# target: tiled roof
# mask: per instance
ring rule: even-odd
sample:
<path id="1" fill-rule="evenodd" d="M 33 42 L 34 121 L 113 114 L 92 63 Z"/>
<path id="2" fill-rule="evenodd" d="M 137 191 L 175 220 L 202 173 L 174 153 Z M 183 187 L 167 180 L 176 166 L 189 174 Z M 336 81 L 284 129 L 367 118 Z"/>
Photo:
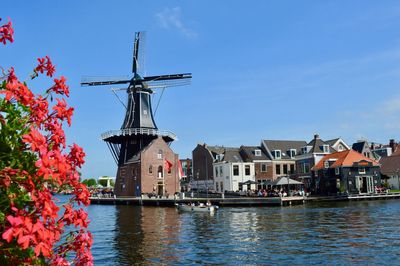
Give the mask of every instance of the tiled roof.
<path id="1" fill-rule="evenodd" d="M 307 145 L 312 147 L 308 153 L 324 153 L 323 149 L 323 145 L 329 145 L 329 149 L 330 153 L 336 152 L 335 151 L 327 142 L 323 141 L 319 138 L 314 138 L 314 139 L 310 141 Z"/>
<path id="2" fill-rule="evenodd" d="M 394 156 L 382 157 L 380 161 L 381 165 L 381 171 L 382 173 L 387 175 L 396 173 L 400 168 L 400 156 L 396 155 L 398 156 Z"/>
<path id="3" fill-rule="evenodd" d="M 223 161 L 232 162 L 243 162 L 243 160 L 239 152 L 239 148 L 225 148 L 224 156 Z"/>
<path id="4" fill-rule="evenodd" d="M 332 153 L 332 154 L 325 155 L 318 163 L 318 164 L 313 167 L 313 170 L 319 170 L 324 168 L 324 164 L 326 160 L 332 159 L 336 159 L 333 164 L 331 164 L 329 168 L 333 168 L 347 166 L 352 166 L 355 162 L 364 161 L 372 162 L 373 166 L 379 166 L 379 165 L 376 161 L 366 157 L 363 155 L 353 150 L 347 150 L 345 151 Z"/>
<path id="5" fill-rule="evenodd" d="M 261 147 L 257 146 L 241 146 L 240 148 L 242 152 L 244 152 L 251 161 L 256 160 L 268 160 L 269 158 L 265 153 L 263 149 Z M 259 150 L 261 151 L 261 155 L 260 156 L 256 156 L 255 154 L 255 150 Z"/>
<path id="6" fill-rule="evenodd" d="M 275 150 L 281 150 L 282 155 L 281 156 L 282 159 L 291 159 L 290 155 L 287 153 L 292 149 L 296 149 L 296 154 L 300 154 L 300 152 L 301 148 L 305 146 L 307 144 L 306 141 L 302 141 L 284 140 L 263 140 L 264 144 L 268 149 L 271 152 Z M 269 155 L 267 155 L 269 159 L 273 159 L 274 158 L 269 158 Z"/>
<path id="7" fill-rule="evenodd" d="M 324 142 L 331 146 L 335 144 L 340 138 L 336 138 L 331 140 L 327 140 Z"/>
<path id="8" fill-rule="evenodd" d="M 352 149 L 360 153 L 362 153 L 366 142 L 365 141 L 361 141 L 361 142 L 354 143 L 352 146 Z"/>

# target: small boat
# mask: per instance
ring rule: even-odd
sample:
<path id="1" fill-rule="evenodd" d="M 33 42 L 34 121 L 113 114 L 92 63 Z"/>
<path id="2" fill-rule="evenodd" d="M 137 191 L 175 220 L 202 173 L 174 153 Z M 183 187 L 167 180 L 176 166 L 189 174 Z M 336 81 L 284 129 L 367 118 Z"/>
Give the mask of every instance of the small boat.
<path id="1" fill-rule="evenodd" d="M 214 205 L 207 205 L 203 204 L 197 205 L 175 204 L 178 211 L 193 212 L 215 212 L 218 208 L 218 206 Z"/>

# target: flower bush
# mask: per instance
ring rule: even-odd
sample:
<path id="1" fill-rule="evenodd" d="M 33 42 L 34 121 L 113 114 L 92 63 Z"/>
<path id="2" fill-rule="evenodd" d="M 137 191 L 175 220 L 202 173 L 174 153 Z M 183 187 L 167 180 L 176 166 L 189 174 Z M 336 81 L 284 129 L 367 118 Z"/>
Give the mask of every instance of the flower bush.
<path id="1" fill-rule="evenodd" d="M 90 203 L 88 190 L 80 181 L 78 170 L 84 162 L 85 153 L 77 144 L 67 145 L 63 127 L 65 122 L 70 126 L 74 108 L 68 107 L 65 98 L 69 96 L 69 89 L 64 76 L 52 79 L 50 87 L 41 95 L 35 95 L 28 87 L 27 83 L 19 80 L 12 67 L 0 75 L 0 234 L 0 265 L 18 265 L 22 264 L 39 265 L 45 264 L 60 265 L 93 265 L 93 260 L 90 250 L 92 243 L 91 233 L 86 230 L 89 222 L 87 213 L 82 207 Z M 52 78 L 55 73 L 55 67 L 48 56 L 38 59 L 38 63 L 30 77 L 34 79 L 40 75 Z M 0 43 L 13 42 L 13 30 L 11 22 L 0 26 Z M 67 203 L 59 207 L 53 194 L 64 190 L 70 190 L 72 194 Z"/>

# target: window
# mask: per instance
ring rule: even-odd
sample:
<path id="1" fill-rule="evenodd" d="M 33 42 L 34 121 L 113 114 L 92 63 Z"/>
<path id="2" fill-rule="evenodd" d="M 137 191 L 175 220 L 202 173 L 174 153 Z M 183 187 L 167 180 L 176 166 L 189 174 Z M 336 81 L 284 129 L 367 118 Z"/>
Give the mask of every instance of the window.
<path id="1" fill-rule="evenodd" d="M 303 147 L 302 146 L 301 151 L 302 154 L 306 154 L 307 152 L 307 147 Z"/>
<path id="2" fill-rule="evenodd" d="M 220 183 L 220 188 L 222 193 L 224 191 L 223 184 L 222 180 Z"/>
<path id="3" fill-rule="evenodd" d="M 159 165 L 157 173 L 158 177 L 158 178 L 162 178 L 163 176 L 163 168 L 164 167 L 160 166 Z"/>
<path id="4" fill-rule="evenodd" d="M 290 157 L 293 158 L 296 156 L 296 149 L 290 149 Z"/>
<path id="5" fill-rule="evenodd" d="M 330 162 L 326 161 L 324 163 L 324 168 L 329 168 L 329 163 Z"/>
<path id="6" fill-rule="evenodd" d="M 341 152 L 339 151 L 343 151 L 344 147 L 343 149 L 343 145 L 340 144 L 338 147 L 338 151 Z"/>
<path id="7" fill-rule="evenodd" d="M 281 174 L 281 166 L 282 165 L 278 164 L 276 166 L 276 174 L 279 175 Z"/>
<path id="8" fill-rule="evenodd" d="M 267 172 L 267 164 L 261 164 L 261 172 Z"/>
<path id="9" fill-rule="evenodd" d="M 323 145 L 323 152 L 325 153 L 329 153 L 329 145 Z"/>
<path id="10" fill-rule="evenodd" d="M 223 174 L 223 168 L 224 167 L 220 166 L 220 175 L 222 178 Z"/>
<path id="11" fill-rule="evenodd" d="M 233 174 L 234 176 L 238 176 L 239 174 L 239 166 L 238 165 L 234 165 L 233 168 Z"/>
<path id="12" fill-rule="evenodd" d="M 216 191 L 219 191 L 219 184 L 220 183 L 216 182 L 216 189 L 215 187 Z"/>
<path id="13" fill-rule="evenodd" d="M 295 165 L 294 164 L 290 164 L 290 173 L 293 174 L 295 173 Z"/>
<path id="14" fill-rule="evenodd" d="M 288 168 L 286 164 L 284 164 L 283 167 L 283 174 L 288 174 Z"/>
<path id="15" fill-rule="evenodd" d="M 255 150 L 255 156 L 261 156 L 261 150 Z"/>
<path id="16" fill-rule="evenodd" d="M 366 169 L 363 167 L 361 168 L 359 168 L 359 174 L 365 174 L 366 173 Z"/>
<path id="17" fill-rule="evenodd" d="M 148 170 L 149 174 L 152 174 L 153 172 L 152 165 L 150 165 Z"/>
<path id="18" fill-rule="evenodd" d="M 335 168 L 335 174 L 338 175 L 340 174 L 340 170 L 337 166 L 337 168 Z"/>
<path id="19" fill-rule="evenodd" d="M 273 151 L 274 155 L 274 158 L 277 159 L 281 159 L 281 151 L 279 150 L 275 150 Z"/>
<path id="20" fill-rule="evenodd" d="M 219 175 L 219 169 L 218 171 L 219 167 L 217 166 L 215 167 L 216 173 L 216 177 L 220 176 Z"/>
<path id="21" fill-rule="evenodd" d="M 304 163 L 303 165 L 304 173 L 309 173 L 310 171 L 310 164 L 308 163 Z"/>
<path id="22" fill-rule="evenodd" d="M 245 165 L 245 174 L 246 176 L 250 176 L 250 165 Z"/>
<path id="23" fill-rule="evenodd" d="M 157 157 L 158 159 L 162 159 L 163 157 L 163 151 L 160 149 L 158 152 Z"/>

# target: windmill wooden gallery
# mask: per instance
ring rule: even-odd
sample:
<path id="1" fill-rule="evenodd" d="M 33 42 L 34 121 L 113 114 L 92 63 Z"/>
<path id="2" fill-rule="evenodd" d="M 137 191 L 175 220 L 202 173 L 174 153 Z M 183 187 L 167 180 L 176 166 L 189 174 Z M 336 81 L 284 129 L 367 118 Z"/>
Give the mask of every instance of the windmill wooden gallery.
<path id="1" fill-rule="evenodd" d="M 179 180 L 179 158 L 170 147 L 171 142 L 176 140 L 176 136 L 171 132 L 158 129 L 155 122 L 151 102 L 151 97 L 155 89 L 173 86 L 180 86 L 189 84 L 192 77 L 191 73 L 164 75 L 142 77 L 139 73 L 141 69 L 143 57 L 144 33 L 138 31 L 135 35 L 133 54 L 132 79 L 104 79 L 82 78 L 81 86 L 95 86 L 106 85 L 111 86 L 128 84 L 128 88 L 123 88 L 127 94 L 127 101 L 125 118 L 119 130 L 112 130 L 104 133 L 100 136 L 107 144 L 118 166 L 114 192 L 118 196 L 139 196 L 144 193 L 151 193 L 160 195 L 173 194 L 180 191 Z"/>

